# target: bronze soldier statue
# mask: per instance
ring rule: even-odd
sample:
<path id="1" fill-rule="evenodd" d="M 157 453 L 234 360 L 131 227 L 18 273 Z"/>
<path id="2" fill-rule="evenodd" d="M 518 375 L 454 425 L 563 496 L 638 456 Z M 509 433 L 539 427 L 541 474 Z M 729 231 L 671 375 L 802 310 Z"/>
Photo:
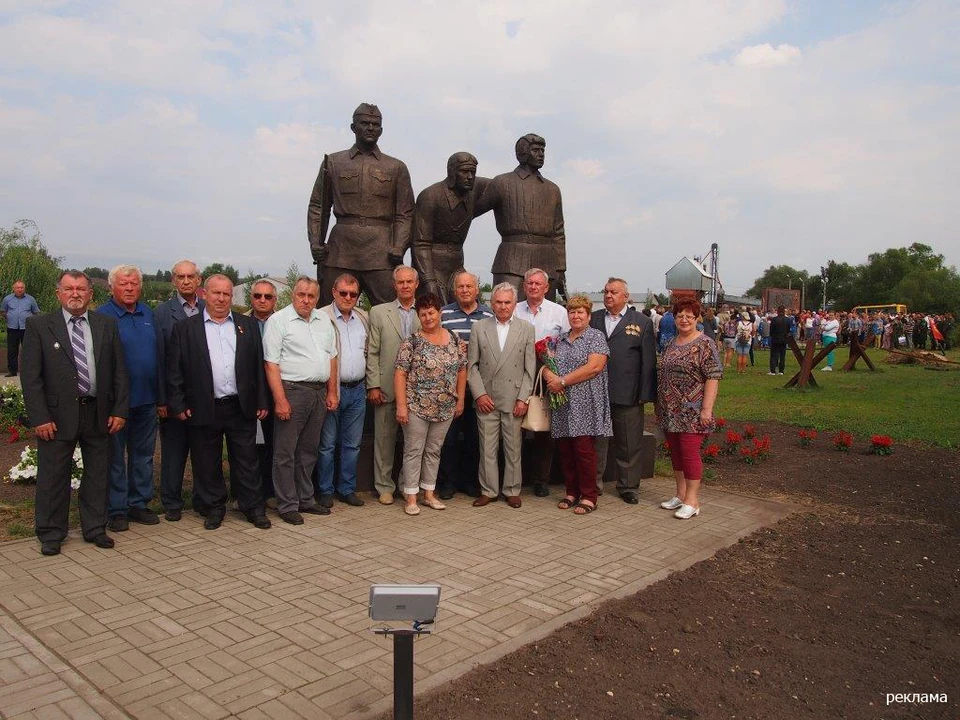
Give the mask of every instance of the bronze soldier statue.
<path id="1" fill-rule="evenodd" d="M 361 287 L 373 306 L 396 298 L 391 270 L 400 263 L 412 240 L 414 197 L 408 169 L 403 162 L 380 152 L 377 142 L 382 133 L 382 116 L 377 106 L 362 102 L 354 112 L 351 127 L 357 140 L 350 149 L 325 156 L 309 202 L 307 224 L 308 238 L 320 285 L 319 305 L 329 304 L 335 278 L 342 273 L 349 273 L 358 278 Z M 326 241 L 331 210 L 337 219 Z"/>
<path id="2" fill-rule="evenodd" d="M 412 253 L 414 266 L 421 274 L 420 294 L 435 292 L 446 305 L 454 300 L 451 283 L 455 273 L 463 268 L 464 258 L 463 246 L 474 216 L 476 200 L 483 192 L 489 180 L 476 177 L 477 160 L 471 153 L 459 152 L 449 157 L 447 165 L 447 178 L 426 188 L 418 195 L 416 203 L 416 217 Z"/>
<path id="3" fill-rule="evenodd" d="M 520 299 L 524 298 L 523 287 L 523 275 L 530 268 L 539 267 L 549 274 L 550 288 L 547 298 L 555 301 L 557 292 L 566 297 L 565 277 L 566 261 L 564 224 L 560 188 L 540 174 L 540 168 L 544 165 L 545 139 L 537 135 L 529 134 L 518 139 L 515 149 L 519 165 L 514 171 L 496 176 L 476 202 L 475 217 L 493 209 L 497 229 L 502 238 L 492 268 L 494 285 L 506 281 L 517 287 Z"/>

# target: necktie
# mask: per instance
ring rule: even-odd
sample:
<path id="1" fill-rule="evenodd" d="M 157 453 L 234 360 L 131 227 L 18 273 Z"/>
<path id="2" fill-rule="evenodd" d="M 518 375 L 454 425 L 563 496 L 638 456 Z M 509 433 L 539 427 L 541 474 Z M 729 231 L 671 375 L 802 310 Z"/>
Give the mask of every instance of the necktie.
<path id="1" fill-rule="evenodd" d="M 72 324 L 71 337 L 71 344 L 78 376 L 78 392 L 80 396 L 86 396 L 90 394 L 91 387 L 83 327 L 84 317 L 75 317 L 70 319 Z"/>

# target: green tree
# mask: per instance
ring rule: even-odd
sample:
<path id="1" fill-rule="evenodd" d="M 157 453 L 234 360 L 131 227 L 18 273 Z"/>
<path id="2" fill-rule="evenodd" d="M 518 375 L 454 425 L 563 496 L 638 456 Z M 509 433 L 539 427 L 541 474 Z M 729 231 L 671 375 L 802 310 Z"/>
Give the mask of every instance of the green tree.
<path id="1" fill-rule="evenodd" d="M 32 220 L 19 220 L 11 230 L 0 228 L 0 287 L 6 295 L 15 280 L 23 280 L 29 293 L 35 298 L 42 311 L 50 311 L 60 306 L 55 293 L 57 280 L 61 272 L 60 264 L 63 259 L 52 256 L 42 242 L 40 231 Z M 27 228 L 33 228 L 33 234 L 27 235 Z"/>
<path id="2" fill-rule="evenodd" d="M 204 268 L 201 273 L 202 277 L 206 279 L 215 274 L 221 274 L 226 276 L 232 281 L 234 285 L 239 284 L 240 281 L 237 269 L 231 265 L 224 265 L 221 263 L 214 263 Z"/>
<path id="3" fill-rule="evenodd" d="M 765 288 L 800 288 L 802 279 L 804 283 L 809 284 L 810 277 L 806 271 L 798 270 L 788 265 L 769 266 L 746 292 L 746 296 L 760 298 Z"/>
<path id="4" fill-rule="evenodd" d="M 909 310 L 927 313 L 937 313 L 956 312 L 960 305 L 960 276 L 955 269 L 944 267 L 925 268 L 921 267 L 913 270 L 903 277 L 896 287 L 896 301 L 906 304 Z"/>
<path id="5" fill-rule="evenodd" d="M 276 309 L 279 310 L 290 304 L 292 298 L 291 294 L 297 278 L 301 275 L 296 262 L 292 262 L 288 267 L 286 274 L 286 282 L 290 289 L 281 289 L 278 296 Z"/>
<path id="6" fill-rule="evenodd" d="M 107 280 L 109 276 L 109 270 L 104 268 L 94 267 L 88 267 L 83 269 L 83 272 L 88 275 L 91 279 L 95 278 L 100 279 Z"/>

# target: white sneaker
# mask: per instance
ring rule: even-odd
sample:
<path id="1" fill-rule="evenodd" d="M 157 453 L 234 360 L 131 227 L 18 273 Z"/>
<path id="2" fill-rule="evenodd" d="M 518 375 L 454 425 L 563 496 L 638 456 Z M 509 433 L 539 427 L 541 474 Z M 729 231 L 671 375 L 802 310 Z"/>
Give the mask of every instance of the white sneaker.
<path id="1" fill-rule="evenodd" d="M 766 373 L 771 376 L 775 376 L 777 373 L 771 371 L 771 372 Z"/>
<path id="2" fill-rule="evenodd" d="M 694 508 L 693 506 L 682 504 L 680 508 L 674 513 L 674 517 L 681 519 L 688 519 L 699 514 L 700 510 L 700 507 Z"/>
<path id="3" fill-rule="evenodd" d="M 678 497 L 674 496 L 674 497 L 667 501 L 665 501 L 660 504 L 661 508 L 668 510 L 675 510 L 683 505 L 682 500 Z"/>
<path id="4" fill-rule="evenodd" d="M 780 376 L 784 375 L 784 372 L 780 371 L 778 371 L 777 375 L 782 375 Z"/>
<path id="5" fill-rule="evenodd" d="M 822 368 L 822 371 L 826 372 L 827 371 L 831 371 L 832 373 L 833 369 L 832 366 L 824 366 L 826 367 Z"/>

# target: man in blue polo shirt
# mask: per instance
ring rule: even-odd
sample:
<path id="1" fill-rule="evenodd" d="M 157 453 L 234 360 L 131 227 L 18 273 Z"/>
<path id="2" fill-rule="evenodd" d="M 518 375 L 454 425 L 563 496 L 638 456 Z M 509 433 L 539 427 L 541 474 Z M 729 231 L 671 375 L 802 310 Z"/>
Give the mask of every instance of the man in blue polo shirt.
<path id="1" fill-rule="evenodd" d="M 21 280 L 16 280 L 12 287 L 13 292 L 7 295 L 0 305 L 0 314 L 5 318 L 7 327 L 8 372 L 6 377 L 13 377 L 18 375 L 19 367 L 19 349 L 25 333 L 26 319 L 32 315 L 41 313 L 34 297 L 26 294 L 25 283 Z"/>
<path id="2" fill-rule="evenodd" d="M 479 497 L 481 493 L 479 483 L 479 441 L 477 419 L 473 399 L 467 388 L 463 414 L 452 422 L 442 448 L 438 476 L 437 490 L 441 499 L 451 499 L 457 490 L 471 497 Z M 469 345 L 473 324 L 485 318 L 495 317 L 491 308 L 478 302 L 479 292 L 478 277 L 464 270 L 455 274 L 453 284 L 456 301 L 442 307 L 441 325 Z"/>
<path id="3" fill-rule="evenodd" d="M 157 426 L 158 355 L 153 313 L 141 300 L 142 278 L 140 270 L 133 265 L 118 265 L 109 272 L 111 299 L 96 311 L 116 319 L 129 377 L 129 417 L 123 429 L 111 436 L 111 456 L 108 504 L 108 528 L 113 531 L 127 531 L 130 521 L 151 525 L 159 523 L 158 515 L 147 506 L 153 495 L 153 463 Z"/>

